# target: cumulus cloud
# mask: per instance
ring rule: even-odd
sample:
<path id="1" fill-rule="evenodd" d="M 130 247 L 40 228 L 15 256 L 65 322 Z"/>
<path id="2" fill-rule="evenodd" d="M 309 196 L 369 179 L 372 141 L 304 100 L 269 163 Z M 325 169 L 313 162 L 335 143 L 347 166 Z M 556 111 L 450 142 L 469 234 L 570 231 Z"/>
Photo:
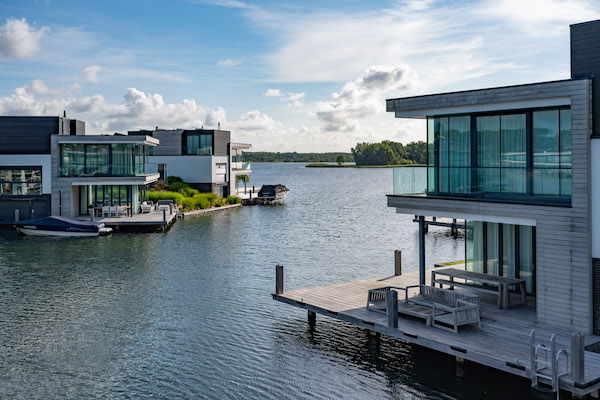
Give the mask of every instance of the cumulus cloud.
<path id="1" fill-rule="evenodd" d="M 389 66 L 373 66 L 368 68 L 362 76 L 345 84 L 340 92 L 333 93 L 329 101 L 317 103 L 317 118 L 322 122 L 324 131 L 339 131 L 344 132 L 355 131 L 359 124 L 358 120 L 362 118 L 383 112 L 385 108 L 385 94 L 392 92 L 396 94 L 405 93 L 410 89 L 411 74 L 408 68 L 404 66 L 393 67 Z"/>
<path id="2" fill-rule="evenodd" d="M 270 88 L 263 96 L 270 97 L 279 97 L 281 101 L 286 103 L 288 107 L 299 107 L 304 105 L 305 93 L 303 92 L 297 93 L 291 92 L 283 93 L 280 89 L 276 89 Z"/>
<path id="3" fill-rule="evenodd" d="M 93 65 L 93 66 L 88 67 L 83 70 L 83 80 L 86 82 L 94 83 L 98 83 L 99 82 L 97 74 L 101 69 L 101 67 L 97 65 Z"/>
<path id="4" fill-rule="evenodd" d="M 238 66 L 242 64 L 242 60 L 234 59 L 224 59 L 226 60 L 221 60 L 217 62 L 217 65 L 220 66 L 229 67 L 233 67 Z"/>
<path id="5" fill-rule="evenodd" d="M 0 26 L 0 53 L 12 59 L 16 59 L 33 58 L 39 52 L 40 48 L 39 42 L 48 30 L 47 26 L 37 30 L 31 27 L 24 18 L 19 19 L 9 18 L 4 25 Z"/>
<path id="6" fill-rule="evenodd" d="M 215 110 L 211 110 L 207 115 L 205 119 L 205 123 L 207 127 L 217 127 L 220 125 L 226 127 L 228 124 L 226 112 L 222 107 L 219 107 Z"/>

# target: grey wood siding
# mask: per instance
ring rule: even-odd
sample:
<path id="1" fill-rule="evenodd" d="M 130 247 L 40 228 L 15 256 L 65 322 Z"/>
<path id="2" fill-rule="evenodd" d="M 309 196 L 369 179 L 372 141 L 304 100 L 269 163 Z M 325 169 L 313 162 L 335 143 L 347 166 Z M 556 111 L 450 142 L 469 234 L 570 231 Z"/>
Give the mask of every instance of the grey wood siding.
<path id="1" fill-rule="evenodd" d="M 60 133 L 62 126 L 59 127 L 59 117 L 0 117 L 0 154 L 50 154 L 50 135 Z"/>
<path id="2" fill-rule="evenodd" d="M 592 88 L 593 97 L 592 104 L 593 112 L 595 116 L 593 124 L 595 135 L 600 135 L 600 42 L 598 39 L 600 36 L 600 21 L 585 22 L 587 23 L 576 24 L 571 26 L 571 78 L 592 78 Z"/>
<path id="3" fill-rule="evenodd" d="M 230 142 L 230 131 L 214 130 L 213 139 L 213 155 L 218 156 L 228 156 L 228 146 Z"/>
<path id="4" fill-rule="evenodd" d="M 153 155 L 160 156 L 171 156 L 182 155 L 182 136 L 183 130 L 157 130 L 152 132 L 151 136 L 159 140 L 160 141 L 159 145 L 153 148 Z"/>
<path id="5" fill-rule="evenodd" d="M 513 204 L 418 197 L 388 196 L 388 206 L 396 207 L 399 212 L 413 213 L 420 210 L 433 215 L 437 212 L 444 213 L 471 214 L 535 220 L 537 245 L 536 286 L 537 318 L 540 323 L 566 328 L 573 328 L 585 333 L 593 333 L 592 292 L 591 226 L 590 219 L 590 137 L 592 132 L 591 119 L 591 81 L 587 79 L 574 80 L 482 90 L 394 100 L 388 101 L 388 108 L 408 110 L 452 106 L 505 102 L 567 96 L 571 98 L 573 165 L 573 190 L 571 207 L 554 207 L 550 206 Z"/>

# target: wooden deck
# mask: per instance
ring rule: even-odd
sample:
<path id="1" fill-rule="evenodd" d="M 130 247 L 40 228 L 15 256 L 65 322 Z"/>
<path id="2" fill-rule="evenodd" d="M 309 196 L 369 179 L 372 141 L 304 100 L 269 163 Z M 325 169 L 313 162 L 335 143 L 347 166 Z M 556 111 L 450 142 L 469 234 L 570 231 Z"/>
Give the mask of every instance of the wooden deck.
<path id="1" fill-rule="evenodd" d="M 143 231 L 152 231 L 170 227 L 175 222 L 178 213 L 174 210 L 171 214 L 167 211 L 166 216 L 166 222 L 163 218 L 163 213 L 161 212 L 155 211 L 148 213 L 133 214 L 132 216 L 108 217 L 95 217 L 93 221 L 101 222 L 115 231 L 126 231 L 130 232 Z M 81 216 L 76 218 L 79 219 L 89 221 L 91 216 Z"/>
<path id="2" fill-rule="evenodd" d="M 418 284 L 418 272 L 412 272 L 399 276 L 389 276 L 288 291 L 278 295 L 273 293 L 274 300 L 282 302 L 381 333 L 409 342 L 520 376 L 530 378 L 530 330 L 535 327 L 537 339 L 549 340 L 553 333 L 557 335 L 557 348 L 566 349 L 570 356 L 571 332 L 537 324 L 535 306 L 532 298 L 528 298 L 527 305 L 508 310 L 498 309 L 494 298 L 486 299 L 486 295 L 482 296 L 481 329 L 470 326 L 461 327 L 458 334 L 427 326 L 423 320 L 400 316 L 398 323 L 398 329 L 388 328 L 386 315 L 366 310 L 367 294 L 369 289 L 387 286 L 404 286 Z M 568 375 L 560 379 L 560 388 L 579 395 L 590 393 L 600 388 L 600 353 L 585 351 L 585 381 L 575 383 Z M 600 336 L 587 336 L 585 345 L 600 342 Z M 431 273 L 427 270 L 427 282 Z M 563 361 L 560 369 L 565 369 Z"/>

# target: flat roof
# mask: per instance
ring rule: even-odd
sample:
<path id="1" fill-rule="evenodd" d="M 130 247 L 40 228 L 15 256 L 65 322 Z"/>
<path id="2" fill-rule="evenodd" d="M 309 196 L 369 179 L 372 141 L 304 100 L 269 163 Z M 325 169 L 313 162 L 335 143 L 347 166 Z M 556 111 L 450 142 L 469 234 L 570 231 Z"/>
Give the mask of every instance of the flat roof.
<path id="1" fill-rule="evenodd" d="M 124 143 L 143 144 L 151 146 L 156 146 L 159 144 L 159 140 L 150 136 L 144 135 L 92 135 L 89 134 L 85 135 L 58 135 L 58 143 Z"/>

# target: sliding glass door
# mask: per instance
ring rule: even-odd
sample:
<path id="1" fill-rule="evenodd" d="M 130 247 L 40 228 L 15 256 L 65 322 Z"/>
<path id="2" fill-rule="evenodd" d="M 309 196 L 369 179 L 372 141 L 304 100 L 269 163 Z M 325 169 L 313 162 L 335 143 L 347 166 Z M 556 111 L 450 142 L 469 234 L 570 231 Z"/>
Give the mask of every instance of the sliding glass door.
<path id="1" fill-rule="evenodd" d="M 535 286 L 535 227 L 476 221 L 467 221 L 466 232 L 466 269 L 470 271 L 514 278 L 524 279 L 526 283 L 527 294 L 534 294 Z"/>

